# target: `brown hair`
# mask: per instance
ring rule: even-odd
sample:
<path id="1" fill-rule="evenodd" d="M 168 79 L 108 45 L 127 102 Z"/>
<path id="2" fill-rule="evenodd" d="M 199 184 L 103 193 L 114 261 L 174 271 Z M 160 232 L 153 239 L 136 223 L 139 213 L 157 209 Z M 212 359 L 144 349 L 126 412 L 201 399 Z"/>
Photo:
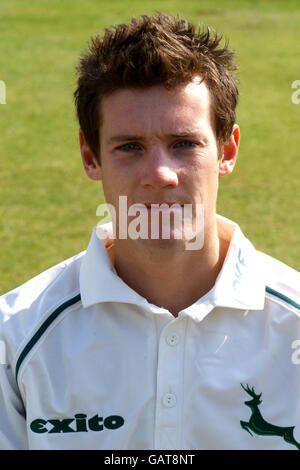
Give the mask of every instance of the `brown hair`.
<path id="1" fill-rule="evenodd" d="M 143 15 L 139 21 L 134 17 L 128 25 L 120 24 L 111 29 L 106 29 L 104 35 L 91 38 L 88 52 L 82 53 L 77 71 L 79 73 L 78 86 L 74 94 L 78 120 L 86 140 L 96 157 L 100 160 L 99 152 L 100 146 L 99 138 L 101 97 L 123 88 L 144 88 L 160 84 L 168 89 L 189 83 L 196 75 L 201 76 L 210 91 L 216 138 L 220 146 L 230 137 L 235 120 L 235 110 L 238 100 L 237 78 L 235 74 L 237 68 L 233 61 L 234 53 L 226 43 L 224 48 L 219 48 L 222 37 L 212 32 L 209 27 L 196 30 L 195 26 L 178 16 L 173 19 L 161 12 L 152 17 Z"/>

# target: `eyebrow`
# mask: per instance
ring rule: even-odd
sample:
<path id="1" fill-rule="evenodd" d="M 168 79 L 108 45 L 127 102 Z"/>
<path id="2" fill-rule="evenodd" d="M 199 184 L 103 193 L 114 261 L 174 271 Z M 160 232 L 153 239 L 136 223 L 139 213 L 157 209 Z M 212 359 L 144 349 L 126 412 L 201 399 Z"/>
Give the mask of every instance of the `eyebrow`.
<path id="1" fill-rule="evenodd" d="M 185 129 L 175 134 L 169 134 L 165 136 L 168 138 L 181 138 L 202 137 L 202 134 L 200 129 L 195 129 L 191 130 Z M 140 136 L 132 135 L 127 135 L 123 134 L 125 135 L 119 135 L 113 136 L 106 141 L 107 145 L 109 145 L 120 142 L 129 141 L 137 141 L 144 140 L 144 137 Z"/>
<path id="2" fill-rule="evenodd" d="M 140 136 L 126 135 L 116 135 L 107 140 L 107 144 L 110 145 L 114 143 L 116 143 L 126 141 L 133 141 L 140 140 L 144 139 Z"/>
<path id="3" fill-rule="evenodd" d="M 201 134 L 200 130 L 186 130 L 188 131 L 183 131 L 175 134 L 171 134 L 167 136 L 169 137 L 176 138 L 193 137 L 199 137 L 200 133 Z"/>

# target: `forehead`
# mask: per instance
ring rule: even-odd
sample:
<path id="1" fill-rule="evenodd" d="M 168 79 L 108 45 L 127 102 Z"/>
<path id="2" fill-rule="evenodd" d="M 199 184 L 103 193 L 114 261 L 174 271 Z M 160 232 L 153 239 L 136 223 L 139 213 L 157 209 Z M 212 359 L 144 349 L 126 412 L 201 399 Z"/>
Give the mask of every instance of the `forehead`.
<path id="1" fill-rule="evenodd" d="M 101 105 L 101 113 L 102 131 L 107 132 L 119 132 L 121 127 L 123 132 L 128 132 L 133 131 L 138 134 L 147 132 L 158 131 L 164 131 L 177 130 L 182 127 L 189 127 L 189 125 L 204 125 L 210 123 L 210 109 L 211 107 L 209 90 L 204 82 L 194 81 L 186 85 L 170 90 L 165 89 L 163 86 L 155 86 L 144 89 L 126 89 L 118 90 L 111 94 L 103 97 Z"/>

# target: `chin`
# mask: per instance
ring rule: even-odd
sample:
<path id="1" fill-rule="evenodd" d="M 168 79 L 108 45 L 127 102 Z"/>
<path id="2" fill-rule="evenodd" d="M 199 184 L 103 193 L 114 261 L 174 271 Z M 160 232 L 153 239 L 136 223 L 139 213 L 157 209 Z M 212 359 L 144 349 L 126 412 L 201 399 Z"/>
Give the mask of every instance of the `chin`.
<path id="1" fill-rule="evenodd" d="M 155 239 L 147 238 L 149 239 L 137 239 L 136 241 L 146 249 L 148 250 L 155 251 L 176 252 L 185 250 L 185 241 L 182 239 L 177 239 L 170 237 L 169 239 L 165 239 L 161 238 Z"/>

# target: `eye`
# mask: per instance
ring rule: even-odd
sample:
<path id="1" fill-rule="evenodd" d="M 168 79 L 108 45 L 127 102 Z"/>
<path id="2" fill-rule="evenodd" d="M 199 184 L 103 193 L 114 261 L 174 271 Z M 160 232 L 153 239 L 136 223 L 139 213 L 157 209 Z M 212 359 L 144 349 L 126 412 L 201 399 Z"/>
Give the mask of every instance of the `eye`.
<path id="1" fill-rule="evenodd" d="M 124 144 L 118 147 L 117 150 L 124 151 L 140 150 L 141 148 L 138 144 L 134 143 L 126 143 L 128 144 Z"/>
<path id="2" fill-rule="evenodd" d="M 187 149 L 195 147 L 197 144 L 194 142 L 186 140 L 181 140 L 183 141 L 179 141 L 173 146 L 176 148 L 185 148 Z"/>

